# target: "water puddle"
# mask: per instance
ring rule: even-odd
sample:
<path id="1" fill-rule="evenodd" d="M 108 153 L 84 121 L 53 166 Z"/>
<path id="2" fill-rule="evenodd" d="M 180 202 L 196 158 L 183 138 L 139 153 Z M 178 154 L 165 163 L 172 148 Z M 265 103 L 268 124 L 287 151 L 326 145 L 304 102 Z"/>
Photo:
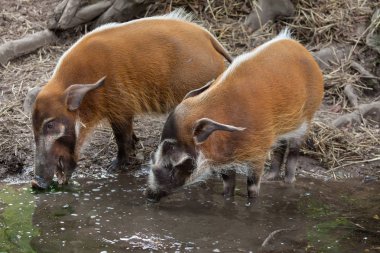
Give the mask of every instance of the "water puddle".
<path id="1" fill-rule="evenodd" d="M 324 182 L 307 178 L 299 178 L 295 185 L 291 186 L 278 182 L 263 183 L 260 198 L 251 207 L 246 207 L 244 178 L 239 179 L 237 194 L 234 199 L 226 200 L 221 196 L 222 182 L 216 179 L 203 184 L 180 191 L 156 204 L 147 204 L 143 196 L 147 175 L 130 173 L 112 178 L 95 180 L 87 179 L 78 179 L 63 190 L 37 194 L 32 192 L 28 185 L 2 185 L 0 192 L 0 252 L 92 252 L 149 252 L 154 251 L 165 252 L 380 252 L 380 182 L 363 183 L 357 180 L 341 182 Z"/>

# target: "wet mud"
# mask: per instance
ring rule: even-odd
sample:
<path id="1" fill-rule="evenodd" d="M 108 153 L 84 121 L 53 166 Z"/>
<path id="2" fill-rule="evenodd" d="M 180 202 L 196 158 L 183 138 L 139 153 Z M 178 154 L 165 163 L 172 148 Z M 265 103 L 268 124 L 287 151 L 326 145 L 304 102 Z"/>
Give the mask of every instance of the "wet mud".
<path id="1" fill-rule="evenodd" d="M 365 182 L 358 180 L 350 180 L 338 182 L 326 182 L 309 178 L 299 178 L 294 185 L 288 185 L 281 182 L 263 182 L 261 190 L 261 195 L 250 207 L 246 205 L 244 177 L 239 179 L 236 195 L 233 199 L 224 199 L 222 195 L 222 182 L 217 178 L 179 191 L 155 204 L 148 203 L 143 196 L 146 182 L 147 167 L 141 171 L 124 174 L 105 179 L 76 179 L 62 189 L 53 189 L 49 192 L 33 192 L 28 185 L 3 185 L 0 191 L 0 248 L 7 252 L 125 252 L 129 250 L 135 252 L 150 252 L 154 251 L 179 252 L 378 252 L 380 245 L 380 185 L 378 181 Z"/>

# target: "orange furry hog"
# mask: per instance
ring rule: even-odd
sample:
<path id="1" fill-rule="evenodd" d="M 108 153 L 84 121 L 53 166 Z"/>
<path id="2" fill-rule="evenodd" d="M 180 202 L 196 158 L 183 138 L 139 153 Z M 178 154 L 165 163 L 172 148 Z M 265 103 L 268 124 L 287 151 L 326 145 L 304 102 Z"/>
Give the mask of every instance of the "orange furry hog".
<path id="1" fill-rule="evenodd" d="M 146 191 L 148 199 L 156 201 L 178 188 L 205 179 L 213 169 L 221 173 L 224 181 L 224 195 L 229 196 L 234 195 L 235 181 L 235 171 L 231 170 L 233 164 L 246 165 L 241 169 L 247 176 L 247 189 L 249 199 L 259 194 L 260 181 L 268 152 L 280 142 L 284 140 L 289 142 L 290 151 L 287 163 L 286 182 L 294 182 L 299 148 L 302 139 L 309 127 L 314 114 L 321 104 L 323 93 L 323 76 L 317 64 L 310 53 L 301 44 L 291 39 L 286 29 L 279 36 L 250 52 L 237 57 L 225 72 L 212 84 L 190 92 L 169 116 L 164 126 L 159 147 L 151 158 L 151 171 L 149 177 L 149 185 Z M 278 173 L 280 163 L 274 161 L 271 170 L 272 174 Z M 277 155 L 274 159 L 281 159 Z"/>
<path id="2" fill-rule="evenodd" d="M 118 148 L 117 157 L 112 164 L 112 168 L 119 168 L 128 164 L 128 155 L 134 146 L 137 137 L 133 134 L 132 119 L 137 114 L 154 112 L 163 113 L 171 109 L 182 100 L 185 94 L 190 90 L 203 85 L 223 72 L 225 68 L 224 58 L 231 62 L 231 56 L 212 35 L 202 27 L 190 22 L 187 14 L 180 10 L 164 16 L 145 18 L 121 24 L 108 24 L 97 29 L 84 36 L 77 42 L 61 57 L 51 78 L 45 86 L 30 91 L 24 106 L 32 109 L 32 123 L 36 146 L 34 178 L 31 185 L 45 189 L 56 174 L 60 183 L 67 183 L 76 165 L 80 149 L 91 130 L 103 119 L 107 119 L 110 123 L 114 133 Z"/>

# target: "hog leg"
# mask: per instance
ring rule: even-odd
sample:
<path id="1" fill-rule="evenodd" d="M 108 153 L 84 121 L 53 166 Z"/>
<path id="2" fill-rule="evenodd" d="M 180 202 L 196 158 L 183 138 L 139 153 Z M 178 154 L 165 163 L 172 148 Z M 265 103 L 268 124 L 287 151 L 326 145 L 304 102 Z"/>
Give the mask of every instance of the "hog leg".
<path id="1" fill-rule="evenodd" d="M 258 197 L 260 188 L 261 176 L 263 171 L 265 160 L 259 163 L 251 163 L 251 167 L 247 173 L 247 187 L 248 199 L 252 199 Z"/>
<path id="2" fill-rule="evenodd" d="M 297 138 L 290 138 L 288 142 L 289 151 L 286 163 L 285 176 L 284 181 L 287 183 L 293 183 L 295 180 L 295 176 L 296 170 L 298 163 L 299 154 L 301 143 L 301 139 Z"/>
<path id="3" fill-rule="evenodd" d="M 133 122 L 132 118 L 130 118 L 123 123 L 117 123 L 111 122 L 111 126 L 114 134 L 118 149 L 117 157 L 112 163 L 109 170 L 113 171 L 126 168 L 130 164 L 129 157 L 130 153 L 135 149 L 135 145 L 138 139 L 134 133 L 132 124 Z"/>
<path id="4" fill-rule="evenodd" d="M 233 170 L 229 170 L 223 173 L 222 172 L 223 186 L 223 195 L 226 197 L 230 197 L 234 196 L 235 186 L 236 172 Z"/>
<path id="5" fill-rule="evenodd" d="M 264 175 L 265 179 L 270 180 L 278 180 L 280 177 L 280 172 L 284 156 L 284 155 L 286 151 L 286 142 L 281 142 L 278 147 L 276 147 L 273 151 L 273 155 L 271 161 L 271 165 L 270 169 L 268 173 Z"/>

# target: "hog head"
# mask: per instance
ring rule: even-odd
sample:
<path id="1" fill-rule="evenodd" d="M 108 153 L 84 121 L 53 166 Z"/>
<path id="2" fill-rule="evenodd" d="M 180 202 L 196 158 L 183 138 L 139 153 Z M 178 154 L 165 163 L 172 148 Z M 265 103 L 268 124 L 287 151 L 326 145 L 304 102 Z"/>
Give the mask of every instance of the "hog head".
<path id="1" fill-rule="evenodd" d="M 162 197 L 166 196 L 175 190 L 185 185 L 193 183 L 192 182 L 191 178 L 197 166 L 196 161 L 199 153 L 200 145 L 207 140 L 210 135 L 215 131 L 227 131 L 231 132 L 244 130 L 244 128 L 236 127 L 229 125 L 219 123 L 207 118 L 203 118 L 196 121 L 192 129 L 192 143 L 188 144 L 181 143 L 178 138 L 170 139 L 164 138 L 160 144 L 156 152 L 151 154 L 151 169 L 148 180 L 148 187 L 146 190 L 146 196 L 149 201 L 154 202 L 158 202 Z M 163 131 L 163 136 L 167 133 L 173 132 L 173 127 L 177 125 L 172 122 L 175 118 L 173 114 L 171 114 L 165 124 Z"/>
<path id="2" fill-rule="evenodd" d="M 105 77 L 93 84 L 74 84 L 62 91 L 50 89 L 46 86 L 33 88 L 28 94 L 24 104 L 24 109 L 26 112 L 31 111 L 32 115 L 32 125 L 35 143 L 35 153 L 34 176 L 32 180 L 32 187 L 45 189 L 49 186 L 56 174 L 59 184 L 67 184 L 76 166 L 77 162 L 76 146 L 80 128 L 80 124 L 77 111 L 82 103 L 83 99 L 89 92 L 102 86 L 105 82 Z"/>

